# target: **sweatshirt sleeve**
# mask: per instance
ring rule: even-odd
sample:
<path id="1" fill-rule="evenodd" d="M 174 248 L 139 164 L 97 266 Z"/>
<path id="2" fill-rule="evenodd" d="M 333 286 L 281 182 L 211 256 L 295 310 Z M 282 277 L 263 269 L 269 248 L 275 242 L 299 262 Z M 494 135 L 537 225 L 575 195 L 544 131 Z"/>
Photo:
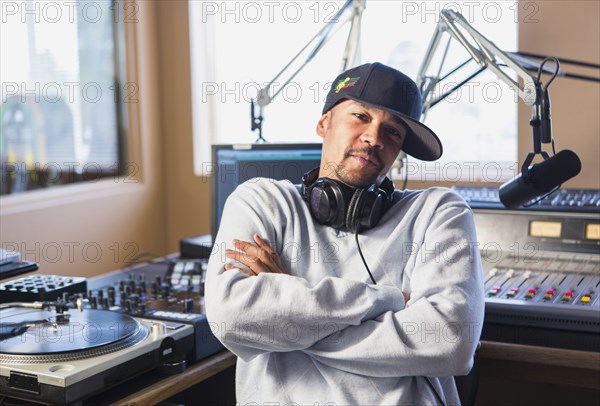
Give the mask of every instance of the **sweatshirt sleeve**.
<path id="1" fill-rule="evenodd" d="M 410 282 L 411 298 L 402 310 L 386 312 L 375 319 L 366 320 L 357 326 L 350 326 L 305 350 L 315 360 L 331 367 L 353 373 L 376 377 L 421 376 L 441 376 L 464 375 L 471 369 L 473 355 L 479 340 L 483 321 L 484 303 L 481 263 L 476 241 L 474 221 L 470 209 L 462 201 L 455 200 L 439 206 L 432 217 L 418 251 L 412 253 L 415 260 Z"/>
<path id="2" fill-rule="evenodd" d="M 365 321 L 374 319 L 388 311 L 399 311 L 405 304 L 401 290 L 392 286 L 371 286 L 362 282 L 347 280 L 336 277 L 326 277 L 313 286 L 301 277 L 291 275 L 288 268 L 285 274 L 262 273 L 257 276 L 247 276 L 236 270 L 224 271 L 224 264 L 231 261 L 224 256 L 225 248 L 232 248 L 231 241 L 235 238 L 252 242 L 253 233 L 258 233 L 272 243 L 281 256 L 281 244 L 277 242 L 280 226 L 286 222 L 278 207 L 290 207 L 288 202 L 276 200 L 286 198 L 272 185 L 261 185 L 264 181 L 256 184 L 242 185 L 231 195 L 225 206 L 220 227 L 208 266 L 206 285 L 206 314 L 212 330 L 224 345 L 241 358 L 247 361 L 265 352 L 298 350 L 307 348 L 335 332 L 351 326 L 357 326 Z"/>

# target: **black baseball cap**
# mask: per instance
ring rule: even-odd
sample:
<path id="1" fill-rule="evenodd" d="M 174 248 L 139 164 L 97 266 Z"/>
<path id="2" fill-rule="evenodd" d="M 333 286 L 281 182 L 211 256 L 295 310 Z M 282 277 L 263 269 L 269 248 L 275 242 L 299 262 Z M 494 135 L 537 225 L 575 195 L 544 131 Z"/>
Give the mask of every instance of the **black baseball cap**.
<path id="1" fill-rule="evenodd" d="M 323 115 L 344 99 L 350 99 L 367 104 L 391 113 L 407 125 L 408 131 L 406 139 L 402 148 L 406 153 L 418 159 L 426 161 L 434 161 L 441 157 L 443 150 L 441 142 L 434 132 L 419 121 L 422 110 L 422 99 L 420 91 L 414 81 L 399 71 L 383 64 L 376 62 L 361 65 L 350 69 L 340 74 L 334 81 L 326 99 Z"/>

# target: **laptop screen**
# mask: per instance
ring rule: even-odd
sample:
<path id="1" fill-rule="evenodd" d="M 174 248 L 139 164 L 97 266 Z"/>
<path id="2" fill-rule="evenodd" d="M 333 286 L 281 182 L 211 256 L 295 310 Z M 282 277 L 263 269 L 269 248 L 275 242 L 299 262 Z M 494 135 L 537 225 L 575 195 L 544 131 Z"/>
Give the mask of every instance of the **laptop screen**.
<path id="1" fill-rule="evenodd" d="M 211 205 L 212 235 L 214 240 L 219 226 L 225 201 L 238 185 L 250 179 L 257 177 L 264 177 L 279 180 L 287 179 L 296 184 L 300 184 L 303 175 L 320 164 L 322 143 L 279 144 L 267 143 L 269 144 L 238 144 L 212 145 Z"/>

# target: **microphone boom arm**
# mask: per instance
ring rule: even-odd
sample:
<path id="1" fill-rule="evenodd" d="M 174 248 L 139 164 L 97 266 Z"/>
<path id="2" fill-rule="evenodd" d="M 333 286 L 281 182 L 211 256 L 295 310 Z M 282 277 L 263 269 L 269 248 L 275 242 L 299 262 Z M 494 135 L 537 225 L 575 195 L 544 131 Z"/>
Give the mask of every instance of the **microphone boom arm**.
<path id="1" fill-rule="evenodd" d="M 317 32 L 283 68 L 279 73 L 262 88 L 259 90 L 256 101 L 259 108 L 259 115 L 255 116 L 254 100 L 251 101 L 251 131 L 259 130 L 259 141 L 265 141 L 262 135 L 263 108 L 271 103 L 305 66 L 315 57 L 322 48 L 346 23 L 350 23 L 350 28 L 347 39 L 344 52 L 340 71 L 346 70 L 350 64 L 354 64 L 357 60 L 361 26 L 361 20 L 362 14 L 366 6 L 366 0 L 347 0 L 340 8 L 327 24 Z M 290 74 L 275 93 L 271 95 L 271 88 L 276 82 L 309 47 L 314 41 L 318 41 L 306 58 L 298 68 Z M 340 21 L 340 19 L 351 9 L 350 14 Z"/>
<path id="2" fill-rule="evenodd" d="M 437 73 L 433 75 L 427 75 L 427 71 L 430 66 L 443 34 L 448 33 L 451 39 L 457 40 L 469 54 L 471 58 L 449 74 L 451 74 L 466 65 L 472 59 L 482 68 L 471 78 L 488 68 L 501 80 L 514 90 L 527 105 L 533 106 L 538 98 L 538 94 L 535 84 L 535 78 L 507 53 L 503 51 L 469 24 L 460 13 L 449 9 L 441 11 L 438 24 L 429 45 L 423 62 L 418 72 L 417 83 L 423 95 L 423 108 L 422 115 L 426 114 L 428 109 L 459 88 L 464 82 L 441 97 L 436 98 L 433 93 L 436 86 L 450 75 L 440 77 L 445 59 L 445 53 Z M 500 66 L 507 66 L 519 77 L 516 81 Z M 445 52 L 446 53 L 450 43 L 449 39 Z"/>
<path id="3" fill-rule="evenodd" d="M 491 70 L 496 76 L 514 90 L 526 105 L 532 106 L 532 116 L 530 123 L 533 130 L 533 151 L 528 154 L 521 168 L 521 174 L 518 182 L 507 182 L 499 189 L 500 197 L 505 206 L 511 206 L 520 201 L 515 194 L 522 187 L 519 182 L 526 184 L 531 181 L 531 165 L 536 155 L 541 155 L 545 162 L 550 162 L 548 153 L 542 150 L 542 143 L 551 143 L 555 157 L 554 143 L 551 131 L 550 108 L 550 101 L 547 87 L 557 75 L 591 81 L 600 82 L 599 77 L 565 73 L 560 68 L 559 59 L 544 56 L 517 52 L 508 53 L 504 52 L 470 25 L 461 14 L 453 10 L 441 10 L 440 19 L 433 35 L 418 74 L 417 83 L 423 98 L 421 117 L 423 122 L 429 109 L 457 90 L 467 82 L 487 69 Z M 439 83 L 467 65 L 473 59 L 479 66 L 479 70 L 455 85 L 447 92 L 436 96 L 434 92 Z M 441 74 L 452 39 L 457 40 L 471 57 L 445 75 Z M 563 154 L 560 161 L 554 160 L 552 165 L 569 163 L 574 177 L 580 170 L 581 164 L 576 154 L 571 151 L 568 155 Z M 433 74 L 427 74 L 445 32 L 450 36 L 445 46 L 437 72 Z M 600 65 L 565 59 L 566 63 L 583 67 L 600 70 Z M 541 72 L 552 73 L 552 77 L 544 87 L 541 82 Z M 552 70 L 544 66 L 548 60 L 554 60 L 556 67 Z M 541 199 L 559 188 L 560 184 L 548 191 Z M 516 75 L 516 80 L 508 73 L 506 67 Z M 530 72 L 536 72 L 537 76 L 533 76 Z"/>

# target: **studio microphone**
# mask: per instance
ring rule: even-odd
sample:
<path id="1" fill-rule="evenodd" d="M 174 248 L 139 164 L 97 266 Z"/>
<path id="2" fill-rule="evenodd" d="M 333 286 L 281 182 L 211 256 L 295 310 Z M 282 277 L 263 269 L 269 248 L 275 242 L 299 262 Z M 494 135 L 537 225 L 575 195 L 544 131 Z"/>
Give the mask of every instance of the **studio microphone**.
<path id="1" fill-rule="evenodd" d="M 530 201 L 547 193 L 578 174 L 581 169 L 581 162 L 578 156 L 572 150 L 562 150 L 555 155 L 539 163 L 530 166 L 528 176 L 524 179 L 522 173 L 511 180 L 503 184 L 499 189 L 499 197 L 504 206 L 511 209 L 515 209 Z"/>

